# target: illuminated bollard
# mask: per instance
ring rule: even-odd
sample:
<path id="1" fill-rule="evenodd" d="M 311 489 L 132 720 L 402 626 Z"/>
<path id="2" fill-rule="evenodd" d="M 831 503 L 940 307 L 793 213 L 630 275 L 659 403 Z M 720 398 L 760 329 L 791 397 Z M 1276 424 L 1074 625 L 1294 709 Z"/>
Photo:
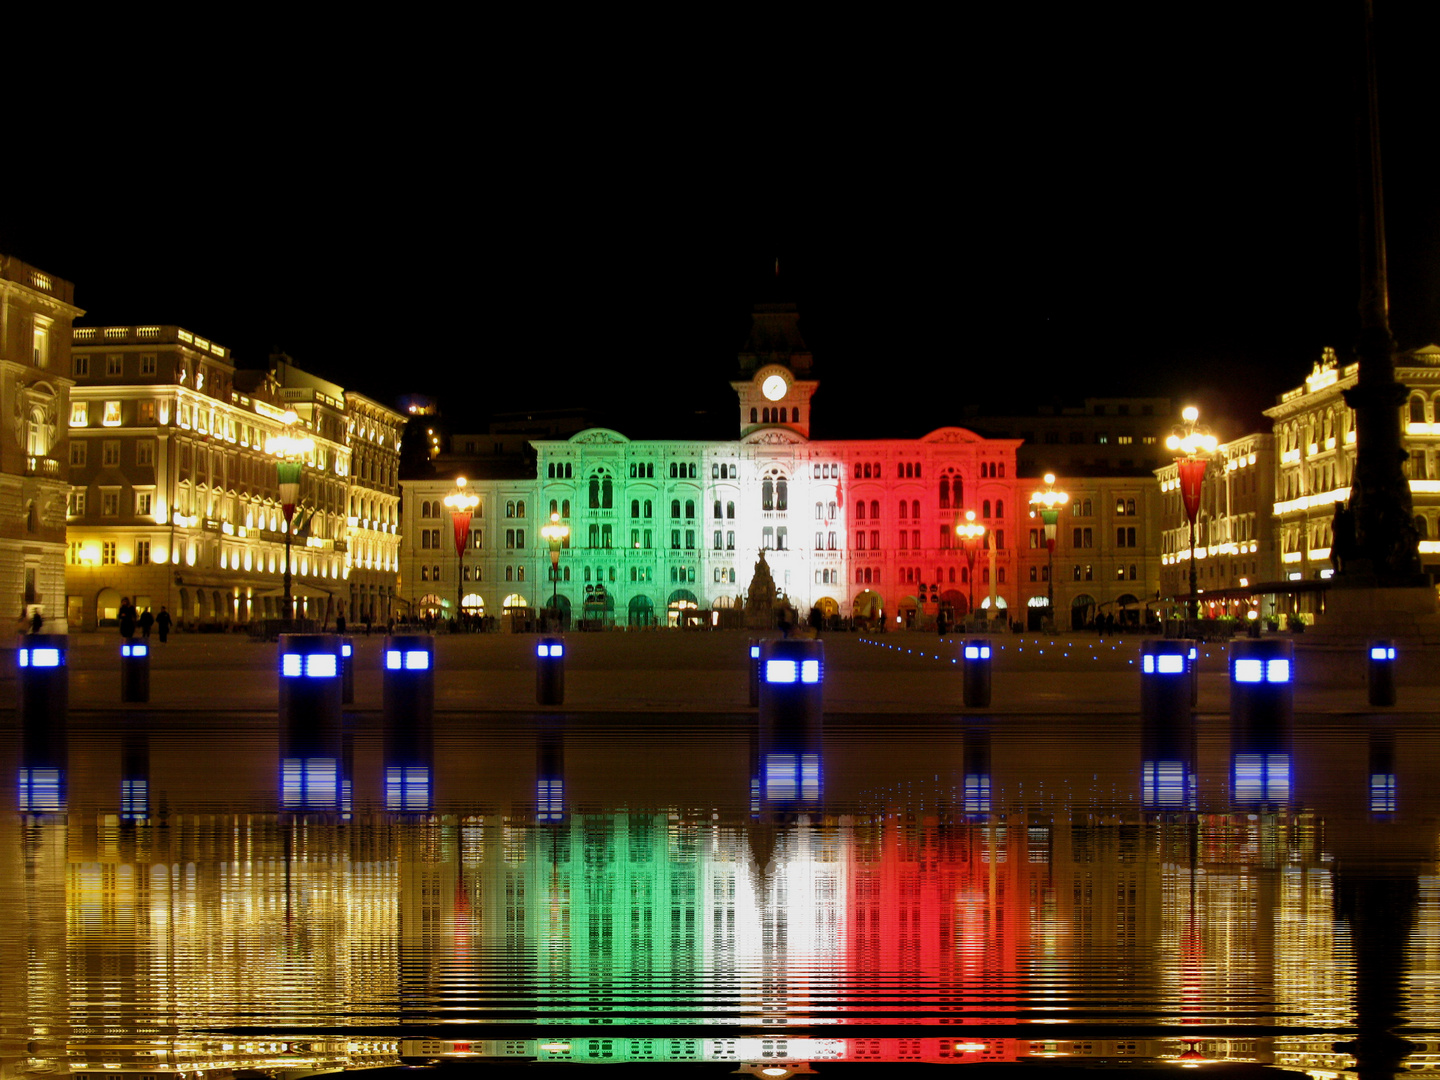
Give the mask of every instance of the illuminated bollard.
<path id="1" fill-rule="evenodd" d="M 51 724 L 64 727 L 68 709 L 68 635 L 35 634 L 24 637 L 17 649 L 19 708 L 20 720 L 27 730 L 33 725 Z"/>
<path id="2" fill-rule="evenodd" d="M 537 645 L 536 652 L 536 702 L 542 705 L 559 705 L 564 703 L 565 648 L 562 639 L 555 637 L 541 637 Z"/>
<path id="3" fill-rule="evenodd" d="M 18 710 L 22 728 L 21 751 L 18 771 L 17 808 L 22 813 L 61 813 L 66 807 L 67 722 L 68 696 L 68 635 L 30 635 L 23 638 L 17 648 L 18 682 Z"/>
<path id="4" fill-rule="evenodd" d="M 342 699 L 342 704 L 352 704 L 354 700 L 354 673 L 353 650 L 353 638 L 345 636 L 341 638 Z"/>
<path id="5" fill-rule="evenodd" d="M 1294 677 L 1293 644 L 1290 640 L 1272 637 L 1259 639 L 1234 639 L 1229 649 L 1231 724 L 1252 731 L 1289 731 L 1293 716 L 1293 695 Z"/>
<path id="6" fill-rule="evenodd" d="M 422 729 L 428 734 L 433 724 L 434 698 L 434 638 L 429 635 L 391 635 L 386 637 L 383 648 L 382 695 L 382 718 L 386 730 Z"/>
<path id="7" fill-rule="evenodd" d="M 1393 640 L 1378 640 L 1370 643 L 1368 651 L 1368 703 L 1373 706 L 1393 706 L 1396 702 L 1395 668 L 1396 652 Z"/>
<path id="8" fill-rule="evenodd" d="M 991 703 L 991 675 L 993 650 L 991 640 L 982 638 L 967 638 L 961 646 L 962 656 L 962 688 L 963 704 L 968 707 L 989 707 Z"/>
<path id="9" fill-rule="evenodd" d="M 757 708 L 759 701 L 761 674 L 761 649 L 762 643 L 760 639 L 751 639 L 748 653 L 749 683 L 749 705 Z"/>
<path id="10" fill-rule="evenodd" d="M 1141 649 L 1141 717 L 1145 724 L 1188 717 L 1193 702 L 1195 644 L 1185 639 L 1151 639 L 1144 642 Z"/>
<path id="11" fill-rule="evenodd" d="M 143 641 L 124 641 L 121 646 L 120 672 L 121 680 L 121 702 L 148 702 L 150 695 L 150 651 L 147 643 Z"/>
<path id="12" fill-rule="evenodd" d="M 761 647 L 762 678 L 759 697 L 760 741 L 762 746 L 798 747 L 817 746 L 823 732 L 823 643 L 817 640 L 797 640 L 766 641 Z"/>
<path id="13" fill-rule="evenodd" d="M 332 634 L 281 634 L 279 641 L 279 707 L 281 755 L 281 802 L 283 809 L 298 811 L 337 811 L 341 810 L 342 762 L 342 693 L 340 637 Z"/>

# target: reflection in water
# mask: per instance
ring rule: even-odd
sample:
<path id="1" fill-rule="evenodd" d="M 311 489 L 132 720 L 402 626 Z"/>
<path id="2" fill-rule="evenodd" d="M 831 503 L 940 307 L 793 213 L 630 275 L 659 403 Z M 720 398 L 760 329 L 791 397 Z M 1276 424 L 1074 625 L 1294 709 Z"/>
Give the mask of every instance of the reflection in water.
<path id="1" fill-rule="evenodd" d="M 13 914 L 0 938 L 0 1050 L 7 1070 L 166 1063 L 187 1069 L 340 1067 L 459 1054 L 570 1060 L 1001 1060 L 1053 1056 L 1269 1061 L 1313 1069 L 1350 1070 L 1356 1053 L 1396 1062 L 1410 1049 L 1389 1032 L 1398 1020 L 1433 1032 L 1440 940 L 1431 797 L 1405 779 L 1434 753 L 1431 737 L 1393 728 L 1360 737 L 1219 739 L 1186 720 L 1165 731 L 1101 726 L 1045 744 L 1031 732 L 978 726 L 875 737 L 847 732 L 777 744 L 772 732 L 719 737 L 687 780 L 731 793 L 709 805 L 648 799 L 673 781 L 665 768 L 632 768 L 693 746 L 689 735 L 614 737 L 548 720 L 529 738 L 388 731 L 319 740 L 229 738 L 90 733 L 44 764 L 72 777 L 65 813 L 24 802 L 0 821 L 0 906 Z M 1305 806 L 1287 768 L 1283 790 L 1268 765 L 1270 755 L 1304 763 Z M 1259 795 L 1239 756 L 1262 755 Z M 22 741 L 11 767 L 36 769 L 33 746 Z M 1389 803 L 1376 807 L 1375 775 L 1386 775 Z M 345 813 L 340 780 L 353 778 L 353 808 Z"/>

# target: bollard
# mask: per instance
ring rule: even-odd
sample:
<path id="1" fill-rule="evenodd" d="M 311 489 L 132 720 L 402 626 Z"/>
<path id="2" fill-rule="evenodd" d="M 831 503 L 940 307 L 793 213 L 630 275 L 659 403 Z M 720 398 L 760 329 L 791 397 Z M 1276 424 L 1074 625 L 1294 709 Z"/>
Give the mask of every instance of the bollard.
<path id="1" fill-rule="evenodd" d="M 564 703 L 565 648 L 561 637 L 541 637 L 537 645 L 536 654 L 536 702 L 542 705 L 559 705 Z"/>
<path id="2" fill-rule="evenodd" d="M 962 651 L 963 703 L 966 707 L 989 707 L 991 703 L 991 671 L 993 650 L 991 640 L 982 638 L 966 638 L 961 647 Z"/>
<path id="3" fill-rule="evenodd" d="M 1395 666 L 1396 652 L 1393 640 L 1377 640 L 1370 643 L 1368 654 L 1368 703 L 1373 706 L 1393 706 L 1396 702 Z"/>
<path id="4" fill-rule="evenodd" d="M 1232 788 L 1232 800 L 1237 807 L 1277 806 L 1290 802 L 1292 791 L 1292 740 L 1294 667 L 1292 641 L 1275 637 L 1258 639 L 1234 639 L 1230 645 Z"/>
<path id="5" fill-rule="evenodd" d="M 385 798 L 387 810 L 402 812 L 430 812 L 433 800 L 434 641 L 431 635 L 388 635 L 382 648 L 382 721 L 384 737 Z"/>
<path id="6" fill-rule="evenodd" d="M 121 702 L 148 702 L 150 695 L 150 651 L 147 643 L 140 641 L 124 641 L 121 646 L 120 674 L 121 678 Z"/>
<path id="7" fill-rule="evenodd" d="M 23 637 L 17 648 L 18 682 L 18 710 L 22 728 L 21 753 L 18 772 L 17 809 L 23 813 L 62 812 L 66 806 L 67 723 L 68 703 L 68 635 L 35 635 Z"/>
<path id="8" fill-rule="evenodd" d="M 762 643 L 760 639 L 751 639 L 749 646 L 749 707 L 758 707 L 761 677 L 761 647 Z"/>
<path id="9" fill-rule="evenodd" d="M 1188 718 L 1193 703 L 1194 675 L 1196 649 L 1194 643 L 1186 639 L 1171 639 L 1157 638 L 1144 641 L 1141 650 L 1141 721 L 1147 724 Z"/>
<path id="10" fill-rule="evenodd" d="M 342 693 L 340 637 L 332 634 L 281 634 L 279 645 L 279 706 L 281 757 L 281 801 L 283 809 L 338 811 L 341 807 L 342 763 Z"/>
<path id="11" fill-rule="evenodd" d="M 796 639 L 764 642 L 761 647 L 762 678 L 759 697 L 759 775 L 762 807 L 780 809 L 818 803 L 822 791 L 821 748 L 823 733 L 823 643 L 818 640 Z"/>
<path id="12" fill-rule="evenodd" d="M 341 638 L 342 698 L 342 704 L 352 704 L 354 700 L 354 673 L 353 650 L 353 638 L 345 636 Z"/>

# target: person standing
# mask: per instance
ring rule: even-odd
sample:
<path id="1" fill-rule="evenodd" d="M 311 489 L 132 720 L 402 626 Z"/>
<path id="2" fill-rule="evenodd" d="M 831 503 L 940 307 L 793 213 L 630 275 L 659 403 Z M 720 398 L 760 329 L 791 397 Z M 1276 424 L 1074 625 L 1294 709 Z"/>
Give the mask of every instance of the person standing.
<path id="1" fill-rule="evenodd" d="M 136 608 L 128 597 L 124 597 L 118 611 L 119 632 L 122 638 L 128 641 L 133 637 L 137 624 Z"/>
<path id="2" fill-rule="evenodd" d="M 155 619 L 155 624 L 158 631 L 159 640 L 163 645 L 167 641 L 170 631 L 172 623 L 172 619 L 166 607 L 163 604 L 161 610 Z"/>
<path id="3" fill-rule="evenodd" d="M 139 617 L 138 623 L 141 633 L 142 638 L 146 640 L 149 639 L 152 626 L 155 620 L 155 618 L 148 605 Z"/>

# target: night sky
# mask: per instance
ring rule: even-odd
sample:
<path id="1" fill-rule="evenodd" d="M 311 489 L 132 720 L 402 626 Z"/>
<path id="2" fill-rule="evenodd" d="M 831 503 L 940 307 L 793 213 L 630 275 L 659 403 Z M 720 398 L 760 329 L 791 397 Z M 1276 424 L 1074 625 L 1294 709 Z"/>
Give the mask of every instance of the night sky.
<path id="1" fill-rule="evenodd" d="M 55 171 L 55 197 L 0 217 L 0 249 L 74 281 L 88 323 L 179 323 L 258 361 L 274 345 L 317 373 L 386 401 L 406 392 L 434 393 L 460 428 L 489 412 L 558 405 L 629 406 L 674 436 L 733 431 L 732 373 L 751 304 L 779 256 L 817 361 L 816 436 L 914 435 L 961 418 L 965 405 L 1020 411 L 1052 398 L 1159 393 L 1197 401 L 1224 435 L 1257 428 L 1275 393 L 1298 384 L 1327 344 L 1347 354 L 1356 331 L 1350 4 L 1014 7 L 1010 14 L 956 17 L 950 24 L 743 30 L 731 55 L 656 57 L 643 50 L 587 57 L 581 40 L 479 50 L 442 41 L 420 54 L 413 31 L 396 30 L 404 64 L 347 63 L 295 50 L 305 77 L 133 81 L 100 79 Z M 1392 325 L 1401 348 L 1440 340 L 1440 186 L 1435 179 L 1433 58 L 1440 4 L 1378 2 Z"/>

